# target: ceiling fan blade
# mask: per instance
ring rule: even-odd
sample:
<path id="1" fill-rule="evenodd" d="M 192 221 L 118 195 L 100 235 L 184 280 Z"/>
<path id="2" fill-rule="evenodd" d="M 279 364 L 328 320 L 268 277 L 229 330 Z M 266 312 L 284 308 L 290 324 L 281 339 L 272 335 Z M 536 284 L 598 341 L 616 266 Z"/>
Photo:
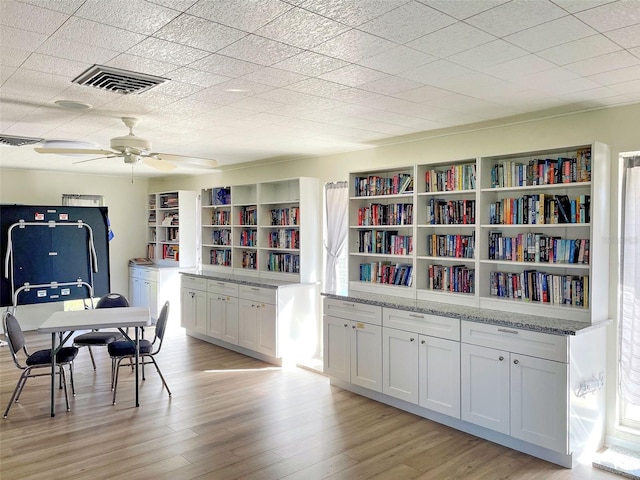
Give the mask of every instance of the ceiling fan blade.
<path id="1" fill-rule="evenodd" d="M 112 155 L 96 157 L 94 158 L 82 160 L 74 162 L 71 163 L 76 164 L 77 164 L 89 162 L 101 159 L 108 158 L 114 158 L 118 156 L 119 155 L 114 155 L 112 154 Z M 112 153 L 113 153 L 114 152 L 109 152 Z"/>
<path id="2" fill-rule="evenodd" d="M 142 162 L 151 167 L 161 171 L 166 172 L 171 171 L 177 168 L 177 166 L 167 161 L 158 159 L 151 157 L 143 157 Z"/>
<path id="3" fill-rule="evenodd" d="M 205 168 L 215 168 L 218 164 L 216 160 L 197 157 L 177 155 L 175 154 L 171 154 L 154 152 L 148 155 L 154 158 L 180 164 L 184 164 L 185 166 Z"/>
<path id="4" fill-rule="evenodd" d="M 58 148 L 47 148 L 37 147 L 33 149 L 38 153 L 48 154 L 77 155 L 112 155 L 115 153 L 111 150 L 93 149 L 88 149 Z"/>

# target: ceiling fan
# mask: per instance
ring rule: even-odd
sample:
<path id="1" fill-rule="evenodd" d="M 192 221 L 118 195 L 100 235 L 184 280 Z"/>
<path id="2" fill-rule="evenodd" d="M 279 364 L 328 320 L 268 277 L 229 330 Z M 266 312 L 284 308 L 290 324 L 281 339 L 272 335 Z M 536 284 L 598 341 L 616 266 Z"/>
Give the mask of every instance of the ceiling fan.
<path id="1" fill-rule="evenodd" d="M 110 150 L 104 149 L 76 148 L 56 148 L 38 147 L 34 148 L 35 152 L 46 154 L 77 155 L 100 155 L 99 157 L 80 161 L 73 163 L 83 163 L 105 158 L 123 157 L 125 163 L 133 165 L 141 162 L 162 171 L 170 171 L 181 165 L 192 167 L 209 169 L 217 167 L 217 161 L 209 159 L 165 153 L 153 152 L 151 144 L 149 140 L 134 135 L 133 128 L 138 123 L 138 119 L 130 117 L 123 117 L 122 122 L 130 129 L 127 135 L 115 137 L 110 140 Z"/>

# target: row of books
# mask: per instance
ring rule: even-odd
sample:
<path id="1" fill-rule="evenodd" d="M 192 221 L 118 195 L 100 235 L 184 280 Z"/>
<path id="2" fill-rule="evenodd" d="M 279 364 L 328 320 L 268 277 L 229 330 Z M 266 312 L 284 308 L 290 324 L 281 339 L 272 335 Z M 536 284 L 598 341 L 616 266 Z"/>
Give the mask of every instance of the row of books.
<path id="1" fill-rule="evenodd" d="M 354 194 L 356 197 L 365 196 L 390 195 L 401 194 L 413 192 L 413 176 L 409 174 L 402 173 L 389 177 L 383 177 L 372 175 L 365 177 L 354 177 Z"/>
<path id="2" fill-rule="evenodd" d="M 271 210 L 271 225 L 299 225 L 300 217 L 299 219 L 300 214 L 299 207 L 288 207 L 290 208 L 274 209 Z"/>
<path id="3" fill-rule="evenodd" d="M 556 275 L 535 270 L 526 270 L 520 273 L 500 272 L 490 272 L 490 294 L 494 296 L 519 300 L 560 305 L 568 305 L 585 308 L 589 308 L 589 277 L 577 275 Z"/>
<path id="4" fill-rule="evenodd" d="M 253 247 L 257 246 L 257 230 L 242 230 L 239 235 L 239 239 L 238 245 L 246 247 Z"/>
<path id="5" fill-rule="evenodd" d="M 590 244 L 589 239 L 565 239 L 545 235 L 538 233 L 521 233 L 513 237 L 504 237 L 500 231 L 490 231 L 488 245 L 488 260 L 506 260 L 520 262 L 556 263 L 569 264 L 589 264 L 590 252 Z"/>
<path id="6" fill-rule="evenodd" d="M 229 205 L 231 202 L 231 187 L 221 187 L 219 188 L 214 188 L 210 190 L 209 205 Z"/>
<path id="7" fill-rule="evenodd" d="M 231 266 L 231 250 L 219 249 L 210 249 L 210 265 L 213 265 L 229 267 Z"/>
<path id="8" fill-rule="evenodd" d="M 148 243 L 150 244 L 147 244 L 147 253 L 146 258 L 150 259 L 154 259 L 156 255 L 155 256 L 156 250 L 156 245 L 152 243 Z"/>
<path id="9" fill-rule="evenodd" d="M 442 235 L 432 234 L 427 236 L 427 254 L 430 256 L 465 258 L 473 259 L 475 247 L 475 231 L 470 235 L 450 234 Z"/>
<path id="10" fill-rule="evenodd" d="M 358 231 L 357 247 L 359 253 L 370 253 L 394 255 L 408 255 L 412 253 L 413 249 L 413 245 L 412 236 L 408 235 L 398 235 L 398 231 L 376 230 Z"/>
<path id="11" fill-rule="evenodd" d="M 175 242 L 179 241 L 179 228 L 177 227 L 169 227 L 163 230 L 165 230 L 165 240 L 163 241 L 171 242 Z"/>
<path id="12" fill-rule="evenodd" d="M 232 245 L 231 230 L 214 230 L 212 233 L 212 245 L 228 246 Z"/>
<path id="13" fill-rule="evenodd" d="M 575 156 L 569 158 L 565 157 L 560 157 L 556 159 L 533 159 L 524 164 L 517 161 L 505 161 L 494 164 L 491 170 L 491 187 L 494 188 L 571 183 L 591 181 L 591 152 L 589 148 L 577 151 Z"/>
<path id="14" fill-rule="evenodd" d="M 267 238 L 267 243 L 270 249 L 271 248 L 299 249 L 299 244 L 300 234 L 298 230 L 288 229 L 277 229 L 279 230 L 269 232 Z"/>
<path id="15" fill-rule="evenodd" d="M 426 219 L 427 223 L 440 225 L 444 224 L 449 225 L 456 225 L 465 224 L 470 225 L 475 224 L 475 208 L 476 204 L 475 200 L 466 199 L 460 200 L 453 200 L 435 199 L 431 198 L 426 208 Z"/>
<path id="16" fill-rule="evenodd" d="M 402 203 L 388 204 L 373 203 L 368 206 L 359 208 L 358 211 L 358 226 L 396 225 L 411 225 L 413 222 L 413 204 Z"/>
<path id="17" fill-rule="evenodd" d="M 505 198 L 489 205 L 489 224 L 574 224 L 589 223 L 591 216 L 591 195 L 578 195 L 575 199 L 571 199 L 566 195 L 532 194 L 514 198 Z"/>
<path id="18" fill-rule="evenodd" d="M 211 212 L 211 224 L 213 225 L 226 226 L 230 225 L 231 221 L 231 212 L 227 210 L 215 210 Z"/>
<path id="19" fill-rule="evenodd" d="M 360 281 L 365 282 L 404 286 L 411 286 L 413 281 L 413 266 L 404 264 L 392 264 L 389 262 L 373 262 L 371 263 L 364 263 L 359 265 L 359 277 Z"/>
<path id="20" fill-rule="evenodd" d="M 293 273 L 300 273 L 300 256 L 295 254 L 275 253 L 270 253 L 267 262 L 267 269 L 272 272 Z"/>
<path id="21" fill-rule="evenodd" d="M 257 252 L 253 251 L 241 251 L 241 268 L 245 269 L 256 270 L 257 268 Z"/>
<path id="22" fill-rule="evenodd" d="M 157 222 L 157 220 L 156 211 L 149 211 L 148 222 L 149 225 L 155 226 Z"/>
<path id="23" fill-rule="evenodd" d="M 445 291 L 459 293 L 469 293 L 471 294 L 475 292 L 475 270 L 463 265 L 453 266 L 433 265 L 429 265 L 428 274 L 428 288 L 431 290 Z"/>
<path id="24" fill-rule="evenodd" d="M 163 194 L 161 195 L 160 196 L 160 208 L 177 208 L 179 205 L 179 201 L 178 194 Z"/>
<path id="25" fill-rule="evenodd" d="M 165 244 L 161 247 L 163 247 L 163 253 L 162 258 L 165 259 L 170 260 L 179 261 L 179 247 L 176 245 Z"/>
<path id="26" fill-rule="evenodd" d="M 246 207 L 241 207 L 239 210 L 239 225 L 257 225 L 257 211 L 256 206 L 248 206 Z"/>
<path id="27" fill-rule="evenodd" d="M 179 216 L 178 212 L 168 212 L 163 215 L 163 218 L 161 224 L 163 226 L 175 225 L 179 225 Z"/>
<path id="28" fill-rule="evenodd" d="M 464 165 L 454 165 L 444 170 L 437 170 L 433 169 L 425 172 L 425 192 L 431 192 L 456 191 L 467 190 L 472 190 L 476 188 L 476 164 L 466 164 Z"/>

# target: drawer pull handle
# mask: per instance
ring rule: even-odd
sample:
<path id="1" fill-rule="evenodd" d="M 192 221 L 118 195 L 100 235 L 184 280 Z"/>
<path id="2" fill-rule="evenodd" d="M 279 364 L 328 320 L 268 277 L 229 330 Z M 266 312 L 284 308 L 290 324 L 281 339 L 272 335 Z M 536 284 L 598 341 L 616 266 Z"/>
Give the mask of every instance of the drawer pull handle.
<path id="1" fill-rule="evenodd" d="M 251 287 L 251 290 L 254 291 L 259 291 L 259 288 L 255 287 Z"/>
<path id="2" fill-rule="evenodd" d="M 515 359 L 513 363 L 516 365 L 520 364 L 519 363 L 519 360 Z"/>
<path id="3" fill-rule="evenodd" d="M 415 339 L 414 338 L 410 338 L 410 342 L 413 342 Z"/>
<path id="4" fill-rule="evenodd" d="M 344 306 L 355 307 L 355 304 L 353 303 L 343 302 L 343 304 Z"/>
<path id="5" fill-rule="evenodd" d="M 421 343 L 422 344 L 424 345 L 426 342 L 425 340 L 422 340 Z"/>
<path id="6" fill-rule="evenodd" d="M 414 314 L 409 314 L 409 316 L 413 318 L 417 318 L 424 319 L 424 315 Z"/>
<path id="7" fill-rule="evenodd" d="M 226 284 L 223 282 L 217 282 L 217 285 L 223 286 Z"/>
<path id="8" fill-rule="evenodd" d="M 503 355 L 502 357 L 501 355 L 499 358 L 499 361 L 503 361 L 504 359 Z"/>
<path id="9" fill-rule="evenodd" d="M 348 327 L 348 323 L 347 325 L 345 322 L 344 327 Z"/>
<path id="10" fill-rule="evenodd" d="M 498 328 L 499 333 L 500 332 L 512 334 L 517 334 L 520 333 L 516 330 L 513 330 L 502 328 Z"/>

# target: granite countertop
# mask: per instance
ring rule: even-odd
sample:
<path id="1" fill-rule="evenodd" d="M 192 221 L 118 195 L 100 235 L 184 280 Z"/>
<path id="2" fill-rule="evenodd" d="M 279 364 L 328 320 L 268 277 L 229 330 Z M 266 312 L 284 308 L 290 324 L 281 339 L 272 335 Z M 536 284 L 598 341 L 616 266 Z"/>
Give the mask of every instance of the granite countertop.
<path id="1" fill-rule="evenodd" d="M 183 270 L 179 273 L 186 275 L 213 280 L 224 281 L 243 285 L 274 289 L 299 286 L 305 283 L 295 282 L 289 282 L 281 280 L 248 276 L 226 273 L 207 272 L 194 270 Z"/>
<path id="2" fill-rule="evenodd" d="M 608 320 L 590 324 L 583 322 L 551 317 L 546 317 L 473 307 L 437 302 L 427 301 L 384 295 L 359 292 L 353 292 L 346 295 L 341 295 L 326 293 L 322 293 L 324 297 L 340 300 L 392 308 L 420 313 L 444 316 L 470 321 L 559 335 L 577 335 L 588 331 L 594 328 L 599 328 L 608 324 Z"/>

